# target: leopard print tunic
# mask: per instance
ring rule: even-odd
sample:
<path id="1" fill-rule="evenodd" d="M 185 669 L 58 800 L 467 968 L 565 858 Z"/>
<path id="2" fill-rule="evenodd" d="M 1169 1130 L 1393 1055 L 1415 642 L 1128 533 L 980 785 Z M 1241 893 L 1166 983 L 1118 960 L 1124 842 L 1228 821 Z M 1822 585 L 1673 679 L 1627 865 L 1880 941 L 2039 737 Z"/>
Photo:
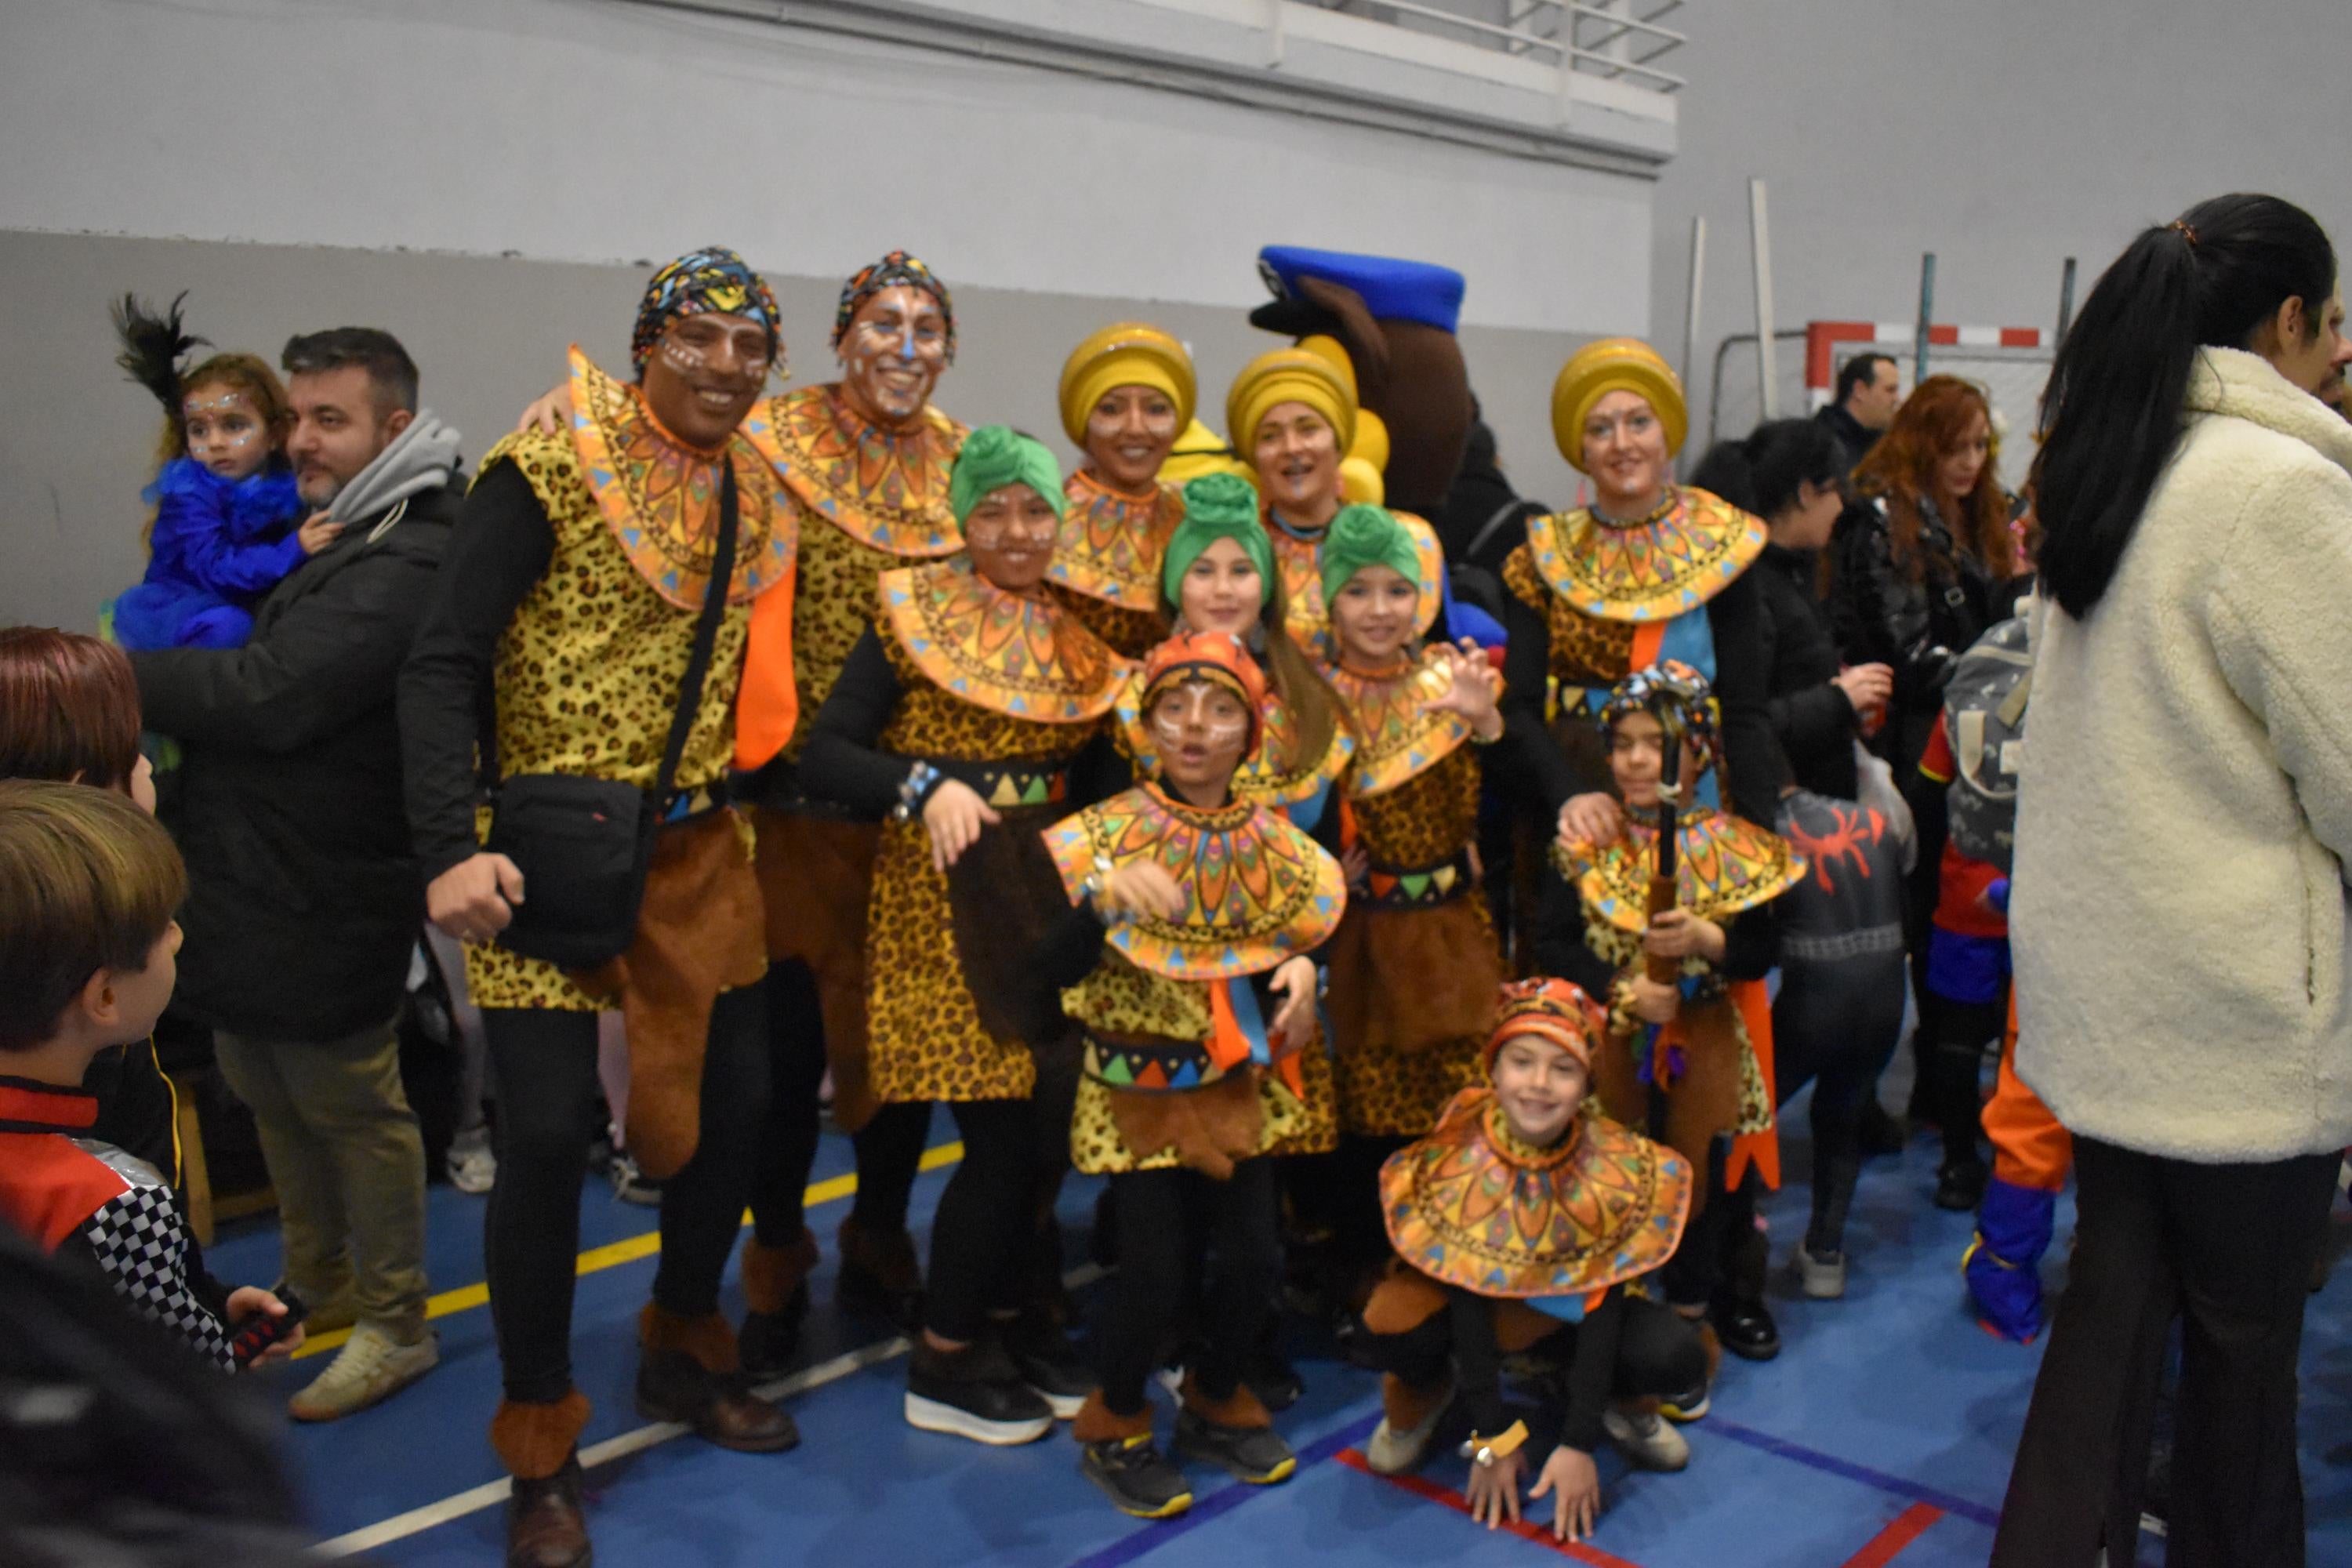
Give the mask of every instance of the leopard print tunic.
<path id="1" fill-rule="evenodd" d="M 697 616 L 665 601 L 631 564 L 587 488 L 571 437 L 530 431 L 509 436 L 490 450 L 480 471 L 511 461 L 529 483 L 551 522 L 556 544 L 549 567 L 525 597 L 500 640 L 494 665 L 499 767 L 507 774 L 561 773 L 653 787 L 689 656 Z M 719 623 L 711 662 L 676 779 L 680 789 L 707 784 L 726 773 L 734 752 L 733 705 L 749 621 L 749 605 L 730 605 Z M 556 966 L 494 946 L 466 947 L 468 994 L 476 1006 L 593 1011 L 613 1004 L 583 989 Z M 749 827 L 738 825 L 749 859 Z"/>
<path id="2" fill-rule="evenodd" d="M 797 762 L 813 720 L 830 693 L 861 634 L 875 621 L 879 574 L 910 564 L 910 559 L 868 546 L 803 503 L 793 631 L 793 677 L 802 719 L 783 754 Z"/>
<path id="3" fill-rule="evenodd" d="M 1532 545 L 1522 543 L 1507 558 L 1502 577 L 1507 587 L 1523 605 L 1546 616 L 1549 645 L 1549 675 L 1563 687 L 1610 687 L 1630 673 L 1635 629 L 1633 622 L 1605 620 L 1581 613 L 1545 582 L 1534 560 Z"/>
<path id="4" fill-rule="evenodd" d="M 1481 1037 L 1466 1035 L 1408 1052 L 1360 1044 L 1335 1050 L 1332 1067 L 1340 1131 L 1372 1136 L 1423 1136 L 1433 1128 L 1440 1113 L 1457 1093 L 1479 1081 Z M 1420 868 L 1442 862 L 1475 840 L 1481 769 L 1475 751 L 1466 743 L 1394 790 L 1347 800 L 1362 845 L 1376 865 Z M 1376 918 L 1391 921 L 1460 920 L 1459 908 L 1470 909 L 1479 939 L 1491 945 L 1495 939 L 1483 896 L 1472 890 L 1441 911 L 1380 912 Z M 1349 921 L 1375 918 L 1370 911 L 1350 910 Z M 1333 984 L 1343 983 L 1335 969 Z"/>
<path id="5" fill-rule="evenodd" d="M 883 826 L 867 931 L 870 1073 L 875 1094 L 884 1102 L 1024 1099 L 1034 1090 L 1034 1066 L 1026 1046 L 991 1036 L 981 1024 L 956 948 L 947 879 L 931 863 L 929 837 L 920 819 L 893 819 Z M 1020 719 L 955 698 L 921 674 L 893 637 L 882 642 L 903 693 L 876 747 L 897 755 L 977 762 L 1022 761 L 1047 766 L 1066 765 L 1096 733 L 1104 721 L 1059 725 Z"/>

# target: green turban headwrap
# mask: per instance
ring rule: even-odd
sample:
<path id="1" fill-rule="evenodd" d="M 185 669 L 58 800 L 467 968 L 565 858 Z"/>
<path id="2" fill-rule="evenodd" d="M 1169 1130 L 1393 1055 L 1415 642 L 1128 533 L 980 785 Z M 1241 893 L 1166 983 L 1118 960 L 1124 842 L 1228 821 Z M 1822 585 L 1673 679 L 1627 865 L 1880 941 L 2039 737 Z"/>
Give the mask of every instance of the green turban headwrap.
<path id="1" fill-rule="evenodd" d="M 1359 503 L 1342 508 L 1329 525 L 1318 557 L 1325 605 L 1331 605 L 1350 578 L 1365 565 L 1389 565 L 1408 582 L 1420 586 L 1421 555 L 1412 534 L 1390 511 L 1379 506 Z"/>
<path id="2" fill-rule="evenodd" d="M 1237 542 L 1257 570 L 1261 582 L 1261 605 L 1274 593 L 1275 569 L 1271 542 L 1261 521 L 1258 493 L 1249 481 L 1234 474 L 1219 472 L 1199 476 L 1183 485 L 1184 517 L 1171 535 L 1163 558 L 1162 588 L 1169 605 L 1181 606 L 1181 586 L 1183 577 L 1203 552 L 1219 538 Z"/>
<path id="3" fill-rule="evenodd" d="M 983 499 L 999 489 L 1018 482 L 1026 484 L 1049 503 L 1057 517 L 1064 515 L 1066 504 L 1062 475 L 1054 455 L 1041 443 L 1005 426 L 988 426 L 972 430 L 965 440 L 950 472 L 950 504 L 960 525 Z"/>

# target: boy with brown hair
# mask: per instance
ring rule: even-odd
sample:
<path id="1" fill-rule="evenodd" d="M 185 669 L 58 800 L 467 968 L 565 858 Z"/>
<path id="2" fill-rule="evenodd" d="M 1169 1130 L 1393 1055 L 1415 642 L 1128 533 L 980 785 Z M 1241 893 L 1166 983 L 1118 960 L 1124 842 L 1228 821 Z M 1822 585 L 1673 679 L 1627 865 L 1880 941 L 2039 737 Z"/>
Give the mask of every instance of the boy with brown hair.
<path id="1" fill-rule="evenodd" d="M 72 784 L 0 781 L 0 1215 L 48 1253 L 87 1260 L 133 1308 L 230 1372 L 241 1364 L 232 1340 L 254 1315 L 284 1318 L 288 1306 L 268 1291 L 250 1287 L 230 1291 L 202 1271 L 169 1184 L 155 1170 L 111 1145 L 79 1136 L 97 1119 L 97 1100 L 80 1086 L 91 1061 L 102 1049 L 146 1037 L 173 994 L 181 931 L 173 915 L 187 892 L 184 868 L 166 832 L 127 797 Z M 264 1354 L 288 1354 L 302 1337 L 298 1324 Z"/>

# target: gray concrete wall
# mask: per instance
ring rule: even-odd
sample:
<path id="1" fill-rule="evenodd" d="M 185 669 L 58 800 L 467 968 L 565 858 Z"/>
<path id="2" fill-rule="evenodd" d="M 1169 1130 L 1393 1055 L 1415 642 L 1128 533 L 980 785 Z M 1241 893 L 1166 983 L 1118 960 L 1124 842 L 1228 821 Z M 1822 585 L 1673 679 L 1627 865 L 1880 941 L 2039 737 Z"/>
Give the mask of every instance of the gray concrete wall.
<path id="1" fill-rule="evenodd" d="M 142 569 L 141 488 L 148 481 L 161 410 L 115 368 L 106 301 L 128 289 L 159 301 L 187 289 L 191 326 L 223 347 L 253 350 L 273 360 L 289 334 L 340 324 L 378 325 L 400 336 L 421 365 L 423 401 L 464 431 L 468 459 L 478 458 L 530 398 L 560 378 L 565 345 L 575 340 L 608 367 L 622 368 L 645 268 L 404 252 L 0 232 L 0 269 L 15 303 L 0 319 L 0 362 L 18 372 L 0 380 L 0 622 L 92 626 L 101 602 L 136 580 Z M 969 422 L 1007 421 L 1047 438 L 1068 458 L 1054 401 L 1060 363 L 1083 334 L 1118 319 L 1150 319 L 1189 341 L 1199 364 L 1210 423 L 1221 426 L 1223 390 L 1243 362 L 1278 341 L 1248 326 L 1240 308 L 968 287 L 958 290 L 961 361 L 941 383 L 940 405 Z M 1471 327 L 1463 334 L 1473 374 L 1521 488 L 1565 500 L 1574 480 L 1549 442 L 1547 405 L 1551 378 L 1579 337 L 1562 332 Z M 770 274 L 779 295 L 795 383 L 826 379 L 834 369 L 826 349 L 838 279 Z"/>

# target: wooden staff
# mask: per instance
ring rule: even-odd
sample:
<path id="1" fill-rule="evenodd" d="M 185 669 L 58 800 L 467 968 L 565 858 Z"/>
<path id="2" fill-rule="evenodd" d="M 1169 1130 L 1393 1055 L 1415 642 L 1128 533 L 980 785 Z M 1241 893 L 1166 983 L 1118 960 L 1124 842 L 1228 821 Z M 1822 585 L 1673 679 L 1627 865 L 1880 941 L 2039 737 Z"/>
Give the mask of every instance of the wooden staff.
<path id="1" fill-rule="evenodd" d="M 1648 912 L 1651 921 L 1678 906 L 1676 852 L 1679 785 L 1678 782 L 1683 740 L 1676 727 L 1665 724 L 1662 737 L 1661 772 L 1658 791 L 1658 830 L 1654 851 L 1654 870 L 1649 889 Z M 1679 983 L 1681 960 L 1652 952 L 1645 957 L 1646 976 L 1656 984 L 1674 985 Z"/>

